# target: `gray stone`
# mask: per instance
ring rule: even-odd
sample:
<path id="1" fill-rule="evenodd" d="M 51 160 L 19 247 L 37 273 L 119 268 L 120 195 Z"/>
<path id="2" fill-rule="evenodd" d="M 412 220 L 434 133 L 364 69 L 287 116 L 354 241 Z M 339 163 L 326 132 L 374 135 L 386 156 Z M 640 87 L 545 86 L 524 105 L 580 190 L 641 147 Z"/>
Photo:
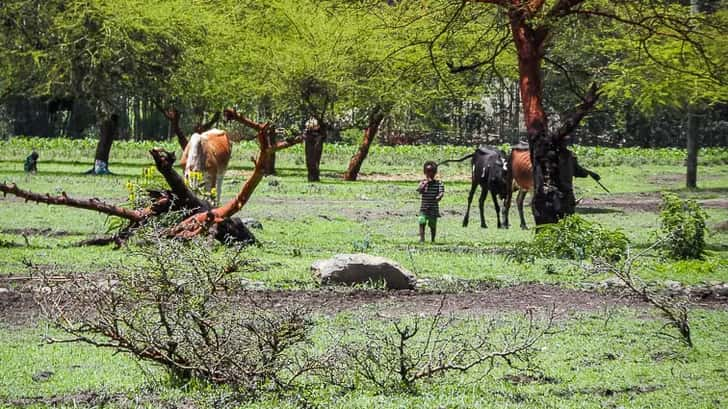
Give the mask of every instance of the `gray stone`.
<path id="1" fill-rule="evenodd" d="M 330 259 L 315 261 L 311 267 L 312 273 L 321 285 L 344 284 L 350 285 L 371 282 L 384 282 L 388 289 L 414 289 L 416 281 L 416 277 L 397 263 L 387 258 L 358 253 L 359 254 L 339 254 Z"/>

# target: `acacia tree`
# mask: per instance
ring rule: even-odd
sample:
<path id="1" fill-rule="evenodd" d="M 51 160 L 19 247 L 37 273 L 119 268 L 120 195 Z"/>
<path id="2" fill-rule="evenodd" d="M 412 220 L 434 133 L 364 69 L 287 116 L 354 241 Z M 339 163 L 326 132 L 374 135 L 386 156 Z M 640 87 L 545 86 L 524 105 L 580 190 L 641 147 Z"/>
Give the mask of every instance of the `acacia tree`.
<path id="1" fill-rule="evenodd" d="M 562 180 L 560 166 L 565 161 L 568 136 L 595 105 L 598 97 L 598 87 L 593 83 L 570 114 L 556 121 L 557 126 L 551 126 L 544 104 L 543 62 L 550 60 L 549 53 L 554 37 L 558 37 L 565 27 L 593 19 L 603 19 L 631 27 L 631 35 L 642 40 L 659 37 L 670 37 L 689 47 L 699 47 L 705 40 L 704 33 L 696 28 L 695 20 L 699 17 L 691 15 L 685 6 L 657 0 L 632 1 L 578 0 L 471 0 L 443 1 L 427 5 L 412 1 L 401 1 L 396 8 L 404 10 L 415 10 L 414 15 L 430 14 L 439 16 L 442 26 L 431 38 L 422 42 L 431 52 L 433 63 L 439 64 L 431 50 L 449 47 L 449 35 L 466 23 L 485 21 L 481 35 L 494 41 L 474 43 L 469 49 L 473 52 L 461 52 L 449 61 L 448 67 L 452 73 L 493 66 L 508 49 L 501 46 L 507 42 L 512 43 L 517 68 L 522 110 L 533 164 L 535 188 L 532 207 L 536 224 L 552 223 L 573 211 L 574 196 L 569 180 Z M 408 27 L 410 23 L 403 23 L 399 29 Z"/>
<path id="2" fill-rule="evenodd" d="M 180 21 L 176 2 L 149 2 L 138 0 L 120 2 L 104 0 L 41 1 L 37 0 L 8 0 L 0 10 L 0 18 L 5 28 L 0 36 L 3 45 L 0 55 L 4 60 L 12 79 L 6 83 L 5 93 L 34 95 L 45 98 L 67 98 L 87 101 L 95 109 L 99 132 L 99 140 L 91 173 L 98 174 L 107 173 L 110 150 L 119 126 L 119 115 L 123 98 L 130 95 L 155 100 L 168 88 L 167 83 L 183 60 L 185 46 L 196 41 L 184 21 Z"/>
<path id="3" fill-rule="evenodd" d="M 698 113 L 713 104 L 728 102 L 728 56 L 725 52 L 728 42 L 725 37 L 728 30 L 728 9 L 720 9 L 691 23 L 712 40 L 697 47 L 685 47 L 680 39 L 667 36 L 648 39 L 646 45 L 624 36 L 616 36 L 605 40 L 605 48 L 619 51 L 621 58 L 614 60 L 607 66 L 610 80 L 603 85 L 606 96 L 617 102 L 628 102 L 644 115 L 654 115 L 658 109 L 666 107 L 683 110 L 687 124 L 685 128 L 687 150 L 686 167 L 686 187 L 692 189 L 697 188 L 698 146 Z M 693 17 L 702 12 L 694 0 L 691 3 Z M 646 60 L 640 55 L 648 49 L 650 58 Z"/>

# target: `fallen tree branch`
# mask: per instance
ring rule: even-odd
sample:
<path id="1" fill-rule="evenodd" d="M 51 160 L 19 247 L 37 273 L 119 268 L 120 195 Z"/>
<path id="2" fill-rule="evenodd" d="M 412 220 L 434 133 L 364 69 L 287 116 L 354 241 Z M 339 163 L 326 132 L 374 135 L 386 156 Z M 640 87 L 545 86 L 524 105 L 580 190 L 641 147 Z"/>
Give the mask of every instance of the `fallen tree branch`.
<path id="1" fill-rule="evenodd" d="M 95 211 L 112 216 L 118 217 L 135 222 L 141 222 L 148 216 L 144 210 L 133 210 L 110 204 L 95 198 L 87 199 L 75 199 L 67 196 L 66 192 L 62 192 L 60 196 L 52 196 L 48 194 L 40 194 L 18 188 L 15 183 L 1 183 L 0 188 L 4 195 L 9 194 L 23 198 L 27 201 L 57 205 L 61 205 Z"/>
<path id="2" fill-rule="evenodd" d="M 259 154 L 253 161 L 255 166 L 252 174 L 246 181 L 237 195 L 223 205 L 214 209 L 204 208 L 204 211 L 195 214 L 186 219 L 170 230 L 171 235 L 182 238 L 190 238 L 206 231 L 214 233 L 218 239 L 225 236 L 224 230 L 231 227 L 230 221 L 226 221 L 240 210 L 248 201 L 265 174 L 265 165 L 274 152 L 300 143 L 305 139 L 303 134 L 274 144 L 275 128 L 270 122 L 258 123 L 238 113 L 232 109 L 227 109 L 222 113 L 227 120 L 234 120 L 258 131 L 256 138 L 259 148 Z M 171 181 L 176 184 L 175 180 Z"/>

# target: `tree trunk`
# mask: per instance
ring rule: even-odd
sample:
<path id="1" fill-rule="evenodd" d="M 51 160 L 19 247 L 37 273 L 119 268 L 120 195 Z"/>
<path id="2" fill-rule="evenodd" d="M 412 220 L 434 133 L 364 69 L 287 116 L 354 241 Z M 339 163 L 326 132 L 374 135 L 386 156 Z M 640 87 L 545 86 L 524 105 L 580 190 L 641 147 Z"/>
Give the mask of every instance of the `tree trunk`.
<path id="1" fill-rule="evenodd" d="M 265 176 L 276 175 L 275 164 L 276 159 L 275 152 L 272 152 L 266 159 L 263 165 L 263 172 L 264 176 Z"/>
<path id="2" fill-rule="evenodd" d="M 385 115 L 381 107 L 375 107 L 369 115 L 368 126 L 365 130 L 361 144 L 357 152 L 352 156 L 347 170 L 344 176 L 344 180 L 349 181 L 356 181 L 363 162 L 368 155 L 371 143 L 374 141 Z"/>
<path id="3" fill-rule="evenodd" d="M 686 165 L 687 169 L 686 180 L 686 187 L 689 189 L 697 189 L 698 146 L 697 140 L 698 136 L 697 127 L 698 129 L 698 120 L 694 106 L 688 106 L 688 122 L 686 140 L 687 138 L 687 156 Z"/>
<path id="4" fill-rule="evenodd" d="M 111 114 L 110 116 L 102 120 L 100 127 L 100 136 L 95 155 L 94 168 L 87 173 L 90 173 L 98 175 L 110 173 L 108 169 L 108 164 L 111 147 L 118 130 L 119 117 L 115 114 Z"/>
<path id="5" fill-rule="evenodd" d="M 548 131 L 547 118 L 543 107 L 542 96 L 543 88 L 542 84 L 541 65 L 544 55 L 543 43 L 548 32 L 545 28 L 534 29 L 527 25 L 518 11 L 511 11 L 510 20 L 513 36 L 517 51 L 519 70 L 519 84 L 524 116 L 530 147 L 530 152 L 534 176 L 534 192 L 532 202 L 532 210 L 536 225 L 548 224 L 557 222 L 561 213 L 559 173 L 559 151 L 562 147 L 560 141 L 556 141 Z"/>
<path id="6" fill-rule="evenodd" d="M 308 182 L 316 182 L 320 181 L 320 165 L 325 137 L 326 133 L 325 129 L 325 125 L 321 124 L 319 128 L 307 132 L 307 135 L 305 141 L 305 154 Z"/>

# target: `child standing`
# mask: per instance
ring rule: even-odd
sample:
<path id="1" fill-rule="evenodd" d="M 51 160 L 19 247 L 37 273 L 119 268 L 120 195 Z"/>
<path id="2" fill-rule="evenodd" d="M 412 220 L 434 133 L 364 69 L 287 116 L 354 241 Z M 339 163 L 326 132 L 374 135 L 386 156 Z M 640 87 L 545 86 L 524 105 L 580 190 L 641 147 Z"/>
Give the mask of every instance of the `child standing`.
<path id="1" fill-rule="evenodd" d="M 425 238 L 425 226 L 429 225 L 431 236 L 431 241 L 435 242 L 437 219 L 439 216 L 439 202 L 444 195 L 444 186 L 441 181 L 435 179 L 437 172 L 437 164 L 432 161 L 426 161 L 423 168 L 425 179 L 421 181 L 417 189 L 421 196 L 420 214 L 418 219 L 419 227 L 420 243 L 424 242 Z"/>

